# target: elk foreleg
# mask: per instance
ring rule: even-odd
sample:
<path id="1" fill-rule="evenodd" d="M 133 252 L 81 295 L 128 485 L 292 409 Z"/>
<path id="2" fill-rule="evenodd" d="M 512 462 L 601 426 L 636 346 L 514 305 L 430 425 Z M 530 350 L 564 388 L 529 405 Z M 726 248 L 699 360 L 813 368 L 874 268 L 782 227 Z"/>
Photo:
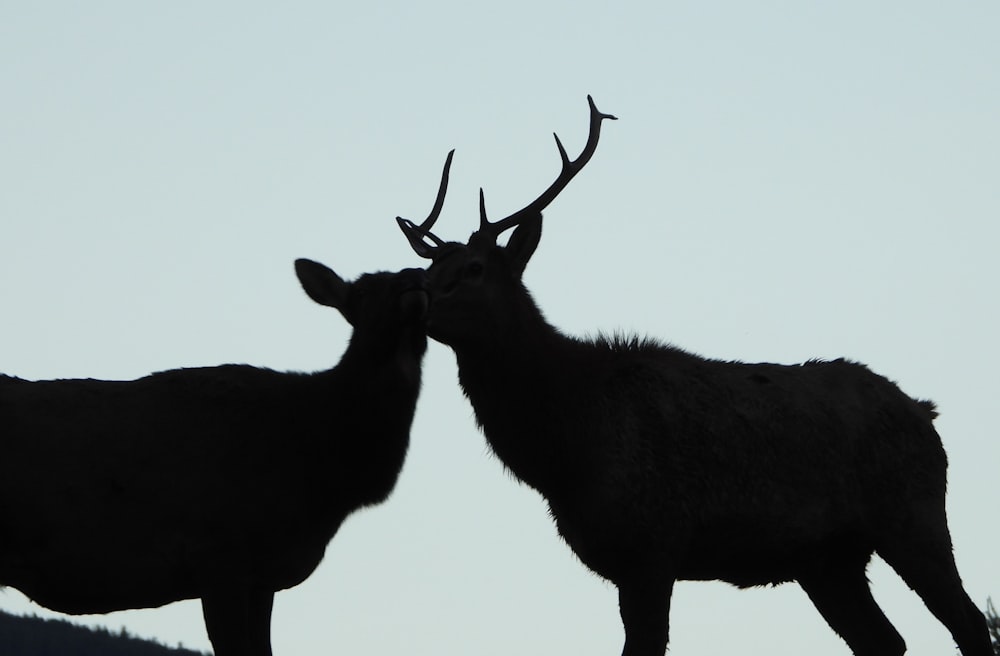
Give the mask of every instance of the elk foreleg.
<path id="1" fill-rule="evenodd" d="M 618 582 L 620 612 L 625 632 L 625 644 L 621 656 L 663 656 L 667 647 L 669 635 L 669 610 L 674 580 L 653 578 L 637 577 L 636 581 Z"/>
<path id="2" fill-rule="evenodd" d="M 207 594 L 202 599 L 203 612 L 207 630 L 215 656 L 272 656 L 270 640 L 270 628 L 273 592 L 268 590 L 234 588 Z"/>

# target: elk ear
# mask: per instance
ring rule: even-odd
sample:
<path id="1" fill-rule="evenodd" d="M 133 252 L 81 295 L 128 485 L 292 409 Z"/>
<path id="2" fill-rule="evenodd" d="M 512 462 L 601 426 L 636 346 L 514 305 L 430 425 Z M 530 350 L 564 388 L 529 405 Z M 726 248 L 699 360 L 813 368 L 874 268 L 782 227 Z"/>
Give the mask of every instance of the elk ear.
<path id="1" fill-rule="evenodd" d="M 511 257 L 511 266 L 516 275 L 520 277 L 539 243 L 542 229 L 542 215 L 540 211 L 522 220 L 518 225 L 511 236 L 505 248 Z"/>
<path id="2" fill-rule="evenodd" d="M 334 271 L 322 264 L 305 258 L 295 260 L 295 268 L 297 276 L 304 290 L 312 300 L 323 305 L 343 310 L 346 305 L 350 284 L 339 277 Z"/>

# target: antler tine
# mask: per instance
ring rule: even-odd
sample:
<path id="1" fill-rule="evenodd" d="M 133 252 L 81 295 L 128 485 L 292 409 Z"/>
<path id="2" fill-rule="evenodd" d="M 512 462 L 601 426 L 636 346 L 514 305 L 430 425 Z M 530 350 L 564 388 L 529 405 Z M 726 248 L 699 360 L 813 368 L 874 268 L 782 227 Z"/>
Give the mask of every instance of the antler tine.
<path id="1" fill-rule="evenodd" d="M 456 149 L 451 149 L 447 155 L 443 170 L 438 192 L 433 206 L 428 217 L 418 226 L 422 231 L 429 235 L 429 231 L 438 218 L 442 210 L 448 186 L 451 163 Z"/>
<path id="2" fill-rule="evenodd" d="M 445 242 L 430 231 L 442 211 L 449 180 L 450 168 L 455 151 L 453 148 L 447 155 L 437 195 L 433 206 L 428 216 L 419 226 L 407 219 L 397 216 L 396 219 L 414 250 L 423 257 L 432 257 L 435 248 L 442 246 Z M 424 238 L 432 240 L 434 246 L 427 244 Z"/>
<path id="3" fill-rule="evenodd" d="M 398 216 L 396 221 L 404 221 L 412 226 L 416 227 L 440 245 L 443 241 L 430 233 L 430 229 L 439 217 L 442 210 L 447 190 L 449 179 L 450 169 L 455 149 L 452 149 L 447 155 L 443 170 L 438 192 L 433 207 L 427 217 L 418 227 L 411 221 Z"/>
<path id="4" fill-rule="evenodd" d="M 490 224 L 487 218 L 487 215 L 485 205 L 484 191 L 482 187 L 480 187 L 479 199 L 480 215 L 480 229 L 488 228 Z"/>
<path id="5" fill-rule="evenodd" d="M 480 206 L 480 230 L 490 232 L 495 238 L 508 229 L 517 225 L 526 217 L 535 215 L 549 205 L 593 156 L 598 143 L 603 119 L 617 120 L 617 116 L 599 112 L 592 98 L 589 94 L 587 98 L 590 110 L 590 129 L 587 143 L 579 156 L 574 160 L 570 159 L 558 135 L 553 133 L 562 164 L 560 173 L 556 179 L 542 194 L 526 207 L 500 220 L 490 223 L 487 218 L 482 200 Z"/>

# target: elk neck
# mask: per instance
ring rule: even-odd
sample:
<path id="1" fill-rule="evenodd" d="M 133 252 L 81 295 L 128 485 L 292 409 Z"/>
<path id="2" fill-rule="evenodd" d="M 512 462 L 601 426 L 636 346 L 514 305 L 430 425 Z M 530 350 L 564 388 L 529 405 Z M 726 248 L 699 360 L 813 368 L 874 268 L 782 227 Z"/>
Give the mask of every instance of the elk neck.
<path id="1" fill-rule="evenodd" d="M 355 331 L 347 348 L 336 367 L 316 375 L 327 401 L 317 400 L 321 407 L 328 407 L 335 400 L 337 414 L 329 419 L 338 434 L 353 436 L 350 440 L 331 442 L 330 446 L 344 462 L 350 462 L 356 471 L 352 479 L 365 478 L 372 484 L 365 489 L 372 494 L 356 500 L 359 506 L 381 502 L 392 489 L 408 448 L 409 434 L 421 384 L 421 363 L 427 341 L 421 331 L 403 330 L 392 340 L 366 338 Z M 387 458 L 393 461 L 388 467 Z"/>
<path id="2" fill-rule="evenodd" d="M 404 390 L 416 397 L 420 387 L 422 359 L 426 350 L 427 339 L 422 326 L 403 326 L 392 336 L 363 334 L 359 331 L 355 331 L 335 371 L 343 371 L 347 380 L 364 381 L 363 387 L 375 393 L 380 389 L 385 393 L 393 389 Z"/>
<path id="3" fill-rule="evenodd" d="M 473 407 L 477 420 L 494 452 L 516 476 L 547 496 L 554 494 L 578 473 L 572 469 L 580 460 L 579 451 L 564 416 L 584 398 L 587 374 L 581 366 L 581 352 L 587 346 L 578 340 L 564 335 L 546 321 L 529 296 L 524 295 L 531 308 L 519 308 L 514 319 L 486 338 L 473 343 L 453 346 L 458 364 L 460 384 Z"/>

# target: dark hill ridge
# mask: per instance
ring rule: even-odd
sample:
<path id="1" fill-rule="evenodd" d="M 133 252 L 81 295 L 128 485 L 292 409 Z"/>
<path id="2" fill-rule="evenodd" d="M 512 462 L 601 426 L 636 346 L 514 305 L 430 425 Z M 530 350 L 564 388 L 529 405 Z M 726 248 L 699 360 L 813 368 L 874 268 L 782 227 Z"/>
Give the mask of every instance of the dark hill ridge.
<path id="1" fill-rule="evenodd" d="M 93 628 L 76 625 L 64 620 L 39 618 L 34 616 L 16 616 L 0 611 L 0 656 L 207 656 L 206 652 L 201 652 L 183 648 L 172 648 L 159 643 L 132 636 L 126 632 L 114 633 L 102 628 Z"/>

